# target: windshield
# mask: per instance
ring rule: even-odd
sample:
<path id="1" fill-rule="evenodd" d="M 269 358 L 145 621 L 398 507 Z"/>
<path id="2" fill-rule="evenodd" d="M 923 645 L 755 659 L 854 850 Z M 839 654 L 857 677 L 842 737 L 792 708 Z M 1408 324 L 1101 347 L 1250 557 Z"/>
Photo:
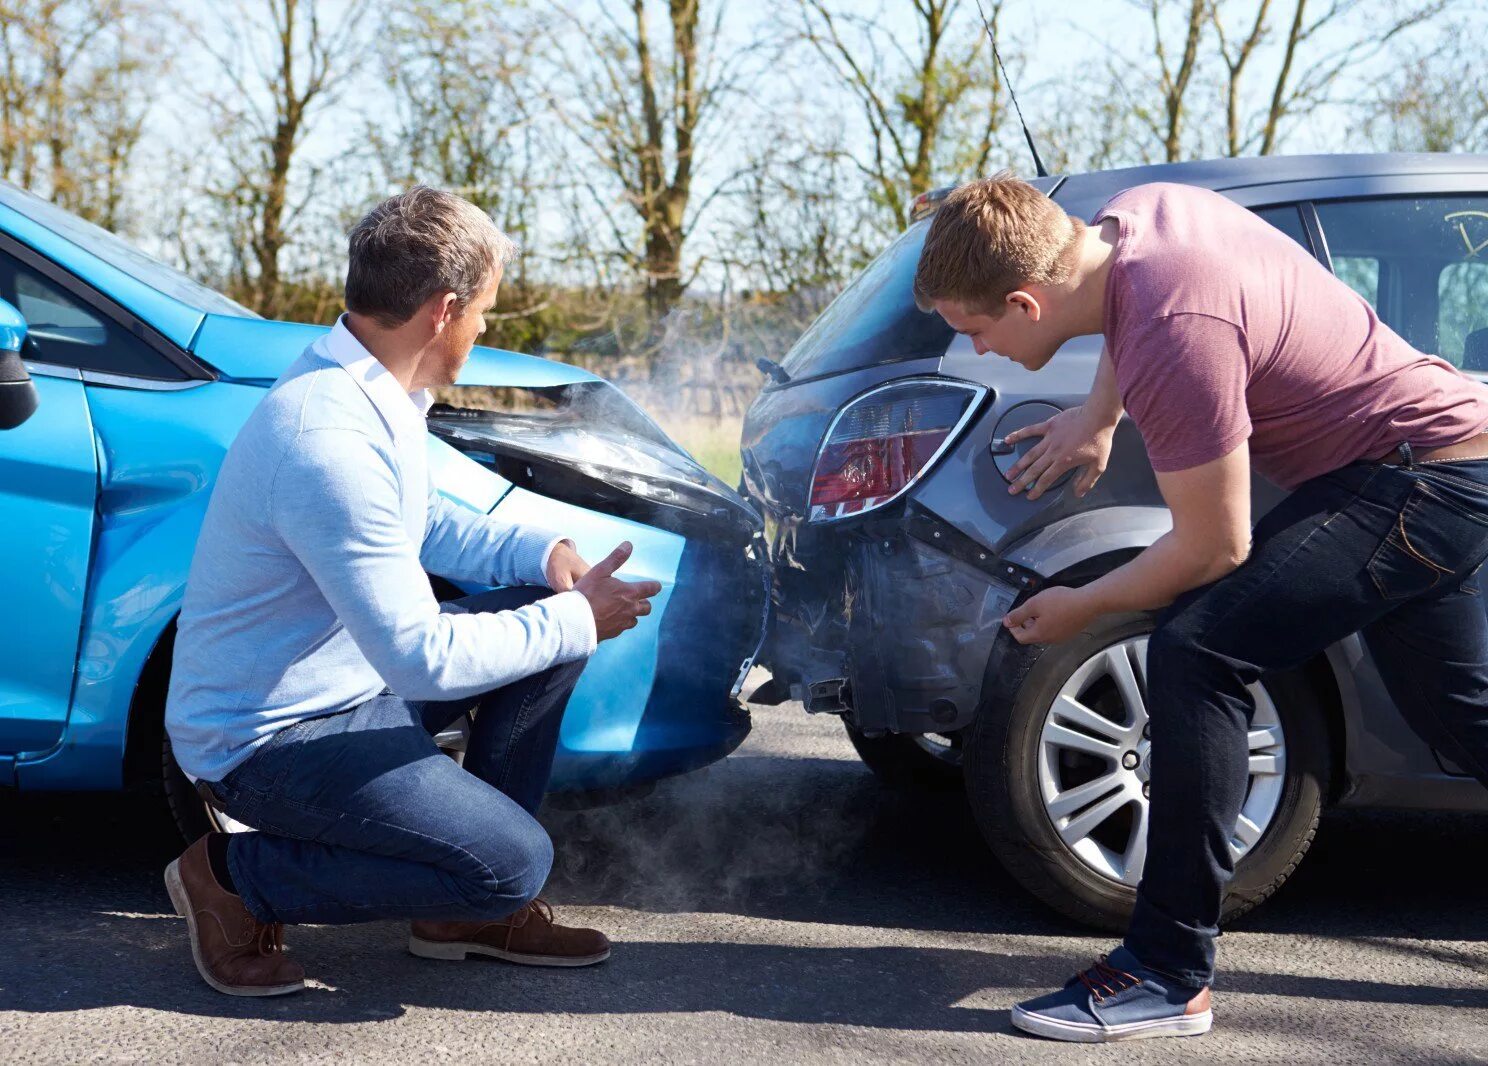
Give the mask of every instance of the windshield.
<path id="1" fill-rule="evenodd" d="M 257 318 L 261 316 L 225 296 L 195 281 L 180 271 L 151 257 L 108 231 L 84 220 L 8 182 L 0 181 L 0 202 L 165 295 L 207 313 Z"/>
<path id="2" fill-rule="evenodd" d="M 929 217 L 910 226 L 826 309 L 783 359 L 782 368 L 794 379 L 819 376 L 885 363 L 943 356 L 954 332 L 937 313 L 920 311 L 913 300 L 913 280 L 920 253 L 931 221 Z"/>

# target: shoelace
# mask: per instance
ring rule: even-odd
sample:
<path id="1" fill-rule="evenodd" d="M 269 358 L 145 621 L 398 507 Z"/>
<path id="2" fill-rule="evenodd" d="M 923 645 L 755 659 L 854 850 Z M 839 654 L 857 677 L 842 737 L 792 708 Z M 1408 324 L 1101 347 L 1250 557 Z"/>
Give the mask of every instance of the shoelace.
<path id="1" fill-rule="evenodd" d="M 555 921 L 555 916 L 552 906 L 543 899 L 538 897 L 519 913 L 513 916 L 509 923 L 510 927 L 514 929 L 523 927 L 533 914 L 537 914 L 551 927 Z"/>
<path id="2" fill-rule="evenodd" d="M 257 935 L 257 950 L 260 955 L 267 957 L 277 953 L 282 953 L 284 949 L 283 923 L 259 924 Z"/>
<path id="3" fill-rule="evenodd" d="M 1107 996 L 1113 996 L 1140 983 L 1140 979 L 1131 974 L 1113 967 L 1107 963 L 1107 956 L 1101 956 L 1092 967 L 1079 974 L 1078 978 L 1092 994 L 1097 1002 L 1103 1002 Z"/>

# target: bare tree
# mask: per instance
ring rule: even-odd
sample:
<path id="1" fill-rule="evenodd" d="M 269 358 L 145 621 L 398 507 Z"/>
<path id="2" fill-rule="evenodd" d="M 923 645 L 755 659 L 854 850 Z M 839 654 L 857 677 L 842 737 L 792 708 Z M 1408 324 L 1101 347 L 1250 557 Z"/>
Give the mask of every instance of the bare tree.
<path id="1" fill-rule="evenodd" d="M 1268 0 L 1210 0 L 1204 5 L 1225 73 L 1225 149 L 1228 155 L 1273 154 L 1291 124 L 1338 100 L 1351 75 L 1377 59 L 1408 32 L 1434 20 L 1452 6 L 1452 0 L 1293 0 L 1289 10 Z M 1247 106 L 1246 75 L 1267 43 L 1274 45 L 1276 63 L 1258 98 Z M 1272 15 L 1281 16 L 1281 33 L 1271 24 Z"/>
<path id="2" fill-rule="evenodd" d="M 346 0 L 333 24 L 322 20 L 322 0 L 237 0 L 233 8 L 233 38 L 225 43 L 204 32 L 197 35 L 202 47 L 217 63 L 224 87 L 209 93 L 205 101 L 220 141 L 221 174 L 211 194 L 223 209 L 236 256 L 236 272 L 245 297 L 255 309 L 271 317 L 279 312 L 283 291 L 282 258 L 299 215 L 315 195 L 314 175 L 310 174 L 296 203 L 290 200 L 296 154 L 303 144 L 316 111 L 332 101 L 343 80 L 356 68 L 362 54 L 362 35 L 370 0 Z"/>
<path id="3" fill-rule="evenodd" d="M 612 251 L 643 280 L 650 321 L 658 324 L 678 302 L 690 281 L 686 245 L 697 220 L 728 179 L 719 177 L 701 197 L 696 188 L 706 154 L 722 130 L 726 104 L 735 99 L 747 71 L 748 47 L 724 49 L 719 26 L 725 9 L 721 0 L 665 0 L 666 39 L 659 46 L 653 35 L 651 5 L 645 0 L 631 0 L 622 5 L 598 5 L 598 26 L 575 9 L 564 9 L 570 28 L 570 47 L 561 60 L 563 93 L 549 93 L 550 106 L 600 170 L 601 182 L 582 166 L 571 169 L 572 180 L 588 197 L 590 208 L 608 230 Z M 617 190 L 632 219 L 618 217 L 610 208 L 609 189 Z"/>
<path id="4" fill-rule="evenodd" d="M 1402 62 L 1393 65 L 1391 76 L 1378 87 L 1362 123 L 1362 131 L 1380 149 L 1396 151 L 1470 152 L 1488 151 L 1488 76 L 1475 54 L 1477 44 L 1471 23 L 1449 25 L 1433 46 L 1407 52 Z"/>
<path id="5" fill-rule="evenodd" d="M 1220 4 L 1212 3 L 1209 7 L 1209 17 L 1216 35 L 1219 53 L 1227 74 L 1225 89 L 1226 154 L 1233 157 L 1242 154 L 1242 140 L 1240 117 L 1240 91 L 1243 74 L 1268 32 L 1267 19 L 1271 0 L 1259 0 L 1249 29 L 1243 37 L 1232 40 L 1225 28 L 1225 23 Z"/>
<path id="6" fill-rule="evenodd" d="M 399 188 L 423 181 L 456 192 L 488 212 L 527 252 L 508 272 L 497 321 L 509 321 L 543 309 L 543 298 L 531 289 L 530 268 L 541 232 L 536 224 L 539 207 L 556 174 L 551 143 L 542 140 L 540 126 L 546 116 L 532 104 L 540 99 L 538 57 L 551 43 L 541 20 L 526 0 L 399 0 L 391 6 L 378 51 L 392 105 L 368 120 L 367 135 L 389 184 Z"/>
<path id="7" fill-rule="evenodd" d="M 127 172 L 152 102 L 148 81 L 169 68 L 170 52 L 160 48 L 159 20 L 151 6 L 131 0 L 3 0 L 0 4 L 0 173 L 109 228 L 119 225 Z"/>
<path id="8" fill-rule="evenodd" d="M 1188 96 L 1198 63 L 1203 30 L 1210 13 L 1210 0 L 1132 0 L 1144 10 L 1151 27 L 1152 58 L 1156 68 L 1153 80 L 1157 95 L 1157 107 L 1153 108 L 1141 100 L 1134 100 L 1133 105 L 1138 118 L 1146 125 L 1161 146 L 1163 161 L 1172 162 L 1183 158 L 1185 153 L 1184 131 L 1189 109 Z M 1137 62 L 1128 64 L 1131 73 L 1141 72 Z M 1169 16 L 1170 11 L 1178 14 L 1175 24 Z"/>
<path id="9" fill-rule="evenodd" d="M 1005 113 L 1000 71 L 993 63 L 976 5 L 962 0 L 913 0 L 914 38 L 911 43 L 885 22 L 881 9 L 865 13 L 857 6 L 827 0 L 797 0 L 800 34 L 856 103 L 869 133 L 868 153 L 857 162 L 875 197 L 895 229 L 907 221 L 911 200 L 942 181 L 982 175 L 987 169 Z M 1003 5 L 1000 0 L 989 5 L 988 18 L 994 34 L 998 31 Z"/>

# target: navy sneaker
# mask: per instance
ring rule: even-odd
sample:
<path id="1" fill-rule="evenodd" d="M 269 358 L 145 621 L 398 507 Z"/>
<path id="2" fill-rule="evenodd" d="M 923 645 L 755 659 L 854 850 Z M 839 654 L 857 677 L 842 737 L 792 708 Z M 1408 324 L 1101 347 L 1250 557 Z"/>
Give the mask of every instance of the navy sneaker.
<path id="1" fill-rule="evenodd" d="M 1165 975 L 1144 966 L 1122 945 L 1068 982 L 1062 990 L 1013 1006 L 1011 1020 L 1016 1027 L 1037 1035 L 1071 1042 L 1102 1042 L 1161 1037 L 1202 1035 L 1212 1027 L 1211 990 L 1179 984 Z"/>

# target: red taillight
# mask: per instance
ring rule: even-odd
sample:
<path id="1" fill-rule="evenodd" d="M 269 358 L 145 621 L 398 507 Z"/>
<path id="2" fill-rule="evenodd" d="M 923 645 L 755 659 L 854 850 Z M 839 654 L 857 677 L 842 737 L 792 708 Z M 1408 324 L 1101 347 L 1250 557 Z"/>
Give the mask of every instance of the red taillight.
<path id="1" fill-rule="evenodd" d="M 810 496 L 810 520 L 826 521 L 862 513 L 886 504 L 906 491 L 938 456 L 984 391 L 976 386 L 942 381 L 912 380 L 891 385 L 864 395 L 847 406 L 836 419 L 818 456 Z"/>

